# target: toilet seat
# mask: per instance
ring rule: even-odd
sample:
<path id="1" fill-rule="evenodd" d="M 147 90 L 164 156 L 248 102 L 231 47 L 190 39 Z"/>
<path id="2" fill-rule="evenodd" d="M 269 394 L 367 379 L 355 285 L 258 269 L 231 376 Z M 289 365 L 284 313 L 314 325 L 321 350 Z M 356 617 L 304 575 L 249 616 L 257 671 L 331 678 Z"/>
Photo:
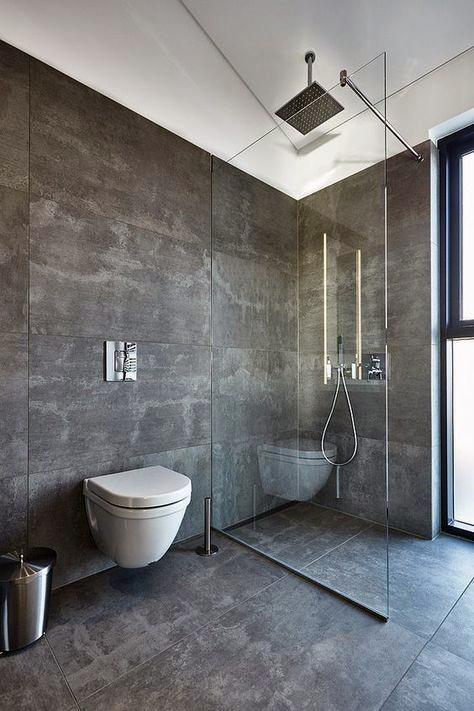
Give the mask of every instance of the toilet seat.
<path id="1" fill-rule="evenodd" d="M 172 505 L 185 500 L 191 495 L 191 482 L 189 478 L 179 473 L 160 466 L 154 466 L 141 469 L 130 470 L 113 474 L 90 478 L 84 480 L 84 494 L 100 503 L 104 502 L 114 507 L 137 510 L 152 509 Z"/>
<path id="2" fill-rule="evenodd" d="M 191 494 L 188 494 L 185 498 L 174 503 L 156 507 L 138 508 L 131 508 L 113 505 L 84 486 L 84 494 L 89 500 L 94 502 L 100 507 L 115 517 L 126 519 L 154 519 L 162 517 L 170 516 L 187 507 L 191 499 Z"/>

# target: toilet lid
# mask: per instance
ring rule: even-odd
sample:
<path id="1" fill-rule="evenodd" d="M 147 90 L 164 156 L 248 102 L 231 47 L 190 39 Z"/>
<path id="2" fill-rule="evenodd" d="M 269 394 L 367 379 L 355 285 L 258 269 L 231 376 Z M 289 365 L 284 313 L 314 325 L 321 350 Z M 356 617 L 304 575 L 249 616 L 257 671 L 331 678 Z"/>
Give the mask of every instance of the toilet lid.
<path id="1" fill-rule="evenodd" d="M 191 480 L 186 476 L 161 466 L 153 466 L 87 479 L 85 483 L 87 488 L 111 504 L 128 508 L 151 508 L 175 503 L 184 499 L 191 494 Z"/>

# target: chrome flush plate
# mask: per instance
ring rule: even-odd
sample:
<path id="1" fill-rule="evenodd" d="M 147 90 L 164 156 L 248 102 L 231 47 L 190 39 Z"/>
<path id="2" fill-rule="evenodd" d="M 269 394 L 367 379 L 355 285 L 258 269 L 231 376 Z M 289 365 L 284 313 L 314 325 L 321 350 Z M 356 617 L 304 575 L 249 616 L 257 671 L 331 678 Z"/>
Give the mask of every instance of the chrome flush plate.
<path id="1" fill-rule="evenodd" d="M 136 342 L 117 341 L 105 341 L 105 380 L 117 382 L 130 381 L 137 381 L 137 346 Z"/>

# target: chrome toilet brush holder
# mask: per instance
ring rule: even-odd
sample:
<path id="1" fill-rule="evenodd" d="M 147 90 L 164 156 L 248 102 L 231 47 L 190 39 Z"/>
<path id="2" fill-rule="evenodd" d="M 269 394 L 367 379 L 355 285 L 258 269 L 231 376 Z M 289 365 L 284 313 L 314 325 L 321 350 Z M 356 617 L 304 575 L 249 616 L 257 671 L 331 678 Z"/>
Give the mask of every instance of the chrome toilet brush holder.
<path id="1" fill-rule="evenodd" d="M 207 556 L 216 554 L 219 548 L 211 543 L 211 504 L 212 502 L 211 497 L 204 497 L 204 545 L 196 547 L 196 553 L 201 556 Z"/>

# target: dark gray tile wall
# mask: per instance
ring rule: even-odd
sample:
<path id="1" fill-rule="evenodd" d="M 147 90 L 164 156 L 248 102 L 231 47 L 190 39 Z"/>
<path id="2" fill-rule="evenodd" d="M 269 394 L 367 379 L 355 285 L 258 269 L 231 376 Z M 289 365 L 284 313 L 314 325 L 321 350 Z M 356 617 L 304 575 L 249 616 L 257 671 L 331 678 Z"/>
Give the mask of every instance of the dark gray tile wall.
<path id="1" fill-rule="evenodd" d="M 2 342 L 0 352 L 4 376 L 0 385 L 0 547 L 10 548 L 24 542 L 29 487 L 30 542 L 54 547 L 59 553 L 56 586 L 111 565 L 93 546 L 85 516 L 81 485 L 84 477 L 160 463 L 191 476 L 194 494 L 178 536 L 181 540 L 202 531 L 202 498 L 210 493 L 211 449 L 210 379 L 211 241 L 211 167 L 209 154 L 77 82 L 5 44 L 0 44 L 0 83 L 5 100 L 0 111 L 0 265 Z M 106 383 L 103 379 L 103 340 L 125 339 L 138 341 L 139 373 L 137 384 Z"/>
<path id="2" fill-rule="evenodd" d="M 2 375 L 0 385 L 0 548 L 14 548 L 23 544 L 26 539 L 27 490 L 28 387 L 27 328 L 28 278 L 28 177 L 29 143 L 28 133 L 29 99 L 29 57 L 18 50 L 0 42 L 0 88 L 3 98 L 0 109 L 0 251 L 0 326 L 2 333 L 0 348 L 0 359 L 2 363 Z"/>
<path id="3" fill-rule="evenodd" d="M 391 525 L 428 537 L 436 534 L 439 526 L 436 462 L 432 424 L 436 403 L 432 388 L 436 346 L 432 331 L 432 273 L 436 266 L 433 256 L 431 225 L 431 145 L 428 141 L 418 147 L 426 159 L 421 164 L 411 161 L 402 153 L 388 160 L 388 346 L 390 359 L 389 404 L 389 521 Z M 321 432 L 332 400 L 333 384 L 323 385 L 323 274 L 322 255 L 323 233 L 327 235 L 328 259 L 328 352 L 334 363 L 336 334 L 353 328 L 353 286 L 347 266 L 358 247 L 362 255 L 362 353 L 384 352 L 384 259 L 383 174 L 381 165 L 376 165 L 301 200 L 299 204 L 299 223 L 300 431 Z M 379 384 L 351 383 L 349 387 L 360 438 L 360 455 L 343 473 L 342 498 L 336 501 L 333 477 L 318 498 L 318 502 L 380 521 L 384 520 L 385 475 L 383 461 L 385 454 L 385 388 Z M 330 434 L 343 452 L 351 452 L 351 428 L 345 403 L 341 400 L 336 409 Z M 352 342 L 346 336 L 346 348 L 351 354 Z M 378 455 L 360 456 L 376 448 Z"/>
<path id="4" fill-rule="evenodd" d="M 212 412 L 214 524 L 225 528 L 284 502 L 263 492 L 260 478 L 259 449 L 262 445 L 297 432 L 297 204 L 295 200 L 228 164 L 214 159 L 212 176 L 213 232 L 212 326 L 213 354 Z"/>

